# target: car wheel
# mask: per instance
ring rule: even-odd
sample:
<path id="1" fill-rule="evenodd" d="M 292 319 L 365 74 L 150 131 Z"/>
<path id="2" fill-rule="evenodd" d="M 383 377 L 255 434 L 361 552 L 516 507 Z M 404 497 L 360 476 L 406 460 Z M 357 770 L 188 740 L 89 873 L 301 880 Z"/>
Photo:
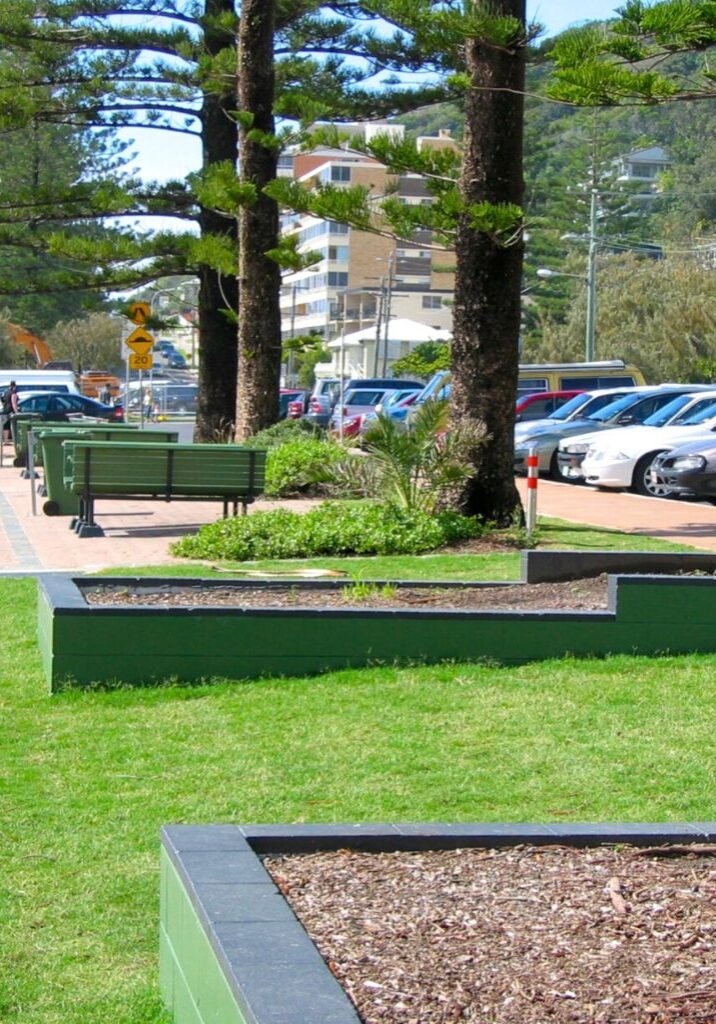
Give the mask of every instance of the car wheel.
<path id="1" fill-rule="evenodd" d="M 641 457 L 637 463 L 633 474 L 631 491 L 638 495 L 664 498 L 672 496 L 672 490 L 662 483 L 651 481 L 651 466 L 654 460 L 662 451 L 653 451 Z"/>
<path id="2" fill-rule="evenodd" d="M 551 458 L 548 473 L 549 478 L 558 482 L 570 482 L 568 478 L 564 478 L 561 473 L 559 468 L 557 451 L 555 450 Z"/>

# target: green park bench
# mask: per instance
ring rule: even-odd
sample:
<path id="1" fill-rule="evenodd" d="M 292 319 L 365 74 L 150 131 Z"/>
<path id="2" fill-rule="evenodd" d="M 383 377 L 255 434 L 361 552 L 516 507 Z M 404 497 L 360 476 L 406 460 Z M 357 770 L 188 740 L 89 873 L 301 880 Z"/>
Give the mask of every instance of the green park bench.
<path id="1" fill-rule="evenodd" d="M 124 424 L 109 425 L 100 423 L 95 425 L 45 424 L 33 424 L 27 436 L 33 438 L 33 444 L 29 446 L 33 457 L 32 472 L 35 465 L 42 465 L 44 472 L 44 483 L 39 493 L 48 499 L 42 505 L 43 514 L 50 516 L 79 516 L 80 497 L 64 486 L 63 445 L 66 440 L 115 441 L 135 444 L 152 443 L 177 443 L 179 433 L 175 430 L 140 430 L 135 426 Z"/>
<path id="2" fill-rule="evenodd" d="M 266 452 L 235 445 L 191 444 L 136 444 L 114 441 L 108 442 L 77 440 L 63 442 L 64 459 L 63 464 L 64 486 L 81 498 L 79 516 L 73 522 L 74 531 L 81 537 L 104 535 L 95 518 L 95 499 L 200 500 L 220 500 L 223 504 L 223 516 L 228 517 L 230 505 L 235 516 L 240 505 L 244 515 L 248 506 L 264 489 Z"/>

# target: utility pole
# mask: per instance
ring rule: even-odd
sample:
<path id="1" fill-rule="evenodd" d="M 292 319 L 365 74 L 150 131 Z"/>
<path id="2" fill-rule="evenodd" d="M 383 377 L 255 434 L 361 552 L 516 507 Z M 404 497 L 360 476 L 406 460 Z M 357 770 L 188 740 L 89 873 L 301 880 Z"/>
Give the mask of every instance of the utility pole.
<path id="1" fill-rule="evenodd" d="M 598 193 L 596 188 L 592 187 L 590 197 L 589 248 L 586 281 L 587 279 L 587 300 L 585 346 L 585 358 L 587 362 L 593 361 L 595 357 L 596 307 L 596 296 L 597 222 L 597 207 Z"/>
<path id="2" fill-rule="evenodd" d="M 393 283 L 393 277 L 394 263 L 396 254 L 395 249 L 388 258 L 388 269 L 385 306 L 384 340 L 382 370 L 382 377 L 387 377 L 387 371 L 391 310 Z"/>
<path id="3" fill-rule="evenodd" d="M 378 377 L 380 350 L 381 331 L 383 319 L 385 292 L 385 277 L 381 277 L 376 322 L 374 361 L 373 376 Z"/>
<path id="4" fill-rule="evenodd" d="M 293 281 L 291 287 L 290 329 L 289 332 L 290 340 L 295 337 L 296 300 L 297 282 Z M 293 381 L 294 349 L 290 345 L 287 360 L 286 379 L 286 385 L 291 388 Z"/>

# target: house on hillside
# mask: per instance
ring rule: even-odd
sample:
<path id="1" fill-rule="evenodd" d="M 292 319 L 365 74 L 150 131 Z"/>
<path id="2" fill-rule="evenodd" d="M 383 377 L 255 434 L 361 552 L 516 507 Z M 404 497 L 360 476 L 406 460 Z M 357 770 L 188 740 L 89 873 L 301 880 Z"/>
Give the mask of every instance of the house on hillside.
<path id="1" fill-rule="evenodd" d="M 671 159 L 663 148 L 659 146 L 654 146 L 649 148 L 639 149 L 618 158 L 615 162 L 618 182 L 631 182 L 642 183 L 655 186 L 659 176 L 671 163 Z"/>

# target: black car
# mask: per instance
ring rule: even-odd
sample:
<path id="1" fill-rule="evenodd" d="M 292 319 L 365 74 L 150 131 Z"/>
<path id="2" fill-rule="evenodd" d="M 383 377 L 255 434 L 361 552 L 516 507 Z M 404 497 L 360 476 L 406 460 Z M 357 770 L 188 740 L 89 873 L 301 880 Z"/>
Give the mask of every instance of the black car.
<path id="1" fill-rule="evenodd" d="M 668 487 L 673 495 L 706 500 L 716 505 L 716 435 L 712 430 L 711 438 L 703 436 L 698 440 L 694 439 L 678 448 L 663 453 L 655 458 L 651 467 L 652 480 Z"/>
<path id="2" fill-rule="evenodd" d="M 62 421 L 81 416 L 116 422 L 124 421 L 124 413 L 122 405 L 107 405 L 84 395 L 68 393 L 38 392 L 20 396 L 18 412 L 24 413 L 29 412 L 38 414 L 43 420 L 54 421 Z"/>

